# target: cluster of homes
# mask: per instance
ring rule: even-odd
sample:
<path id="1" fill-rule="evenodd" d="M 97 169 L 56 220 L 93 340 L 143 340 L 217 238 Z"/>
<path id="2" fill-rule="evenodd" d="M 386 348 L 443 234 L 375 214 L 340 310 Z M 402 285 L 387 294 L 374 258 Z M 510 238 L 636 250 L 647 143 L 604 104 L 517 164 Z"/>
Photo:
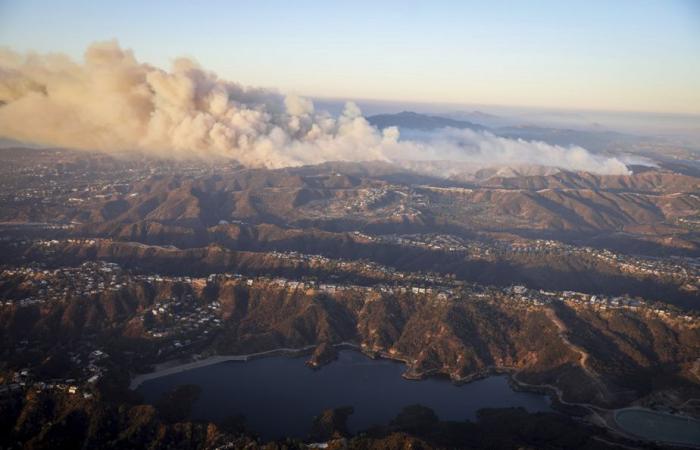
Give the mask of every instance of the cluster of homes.
<path id="1" fill-rule="evenodd" d="M 96 295 L 105 291 L 119 291 L 128 285 L 130 278 L 116 263 L 88 261 L 77 267 L 63 267 L 51 270 L 34 265 L 5 269 L 0 272 L 0 286 L 13 284 L 13 291 L 19 294 L 26 292 L 26 297 L 0 299 L 0 304 L 7 306 L 15 306 L 24 307 L 46 302 L 61 301 L 67 298 Z"/>
<path id="2" fill-rule="evenodd" d="M 165 338 L 172 337 L 176 338 L 172 344 L 175 349 L 186 347 L 201 338 L 205 338 L 223 325 L 220 315 L 221 304 L 217 301 L 206 304 L 195 299 L 192 294 L 187 294 L 179 298 L 169 298 L 158 301 L 142 314 L 142 320 L 145 325 L 147 336 L 154 338 Z M 187 282 L 184 278 L 181 282 Z"/>
<path id="3" fill-rule="evenodd" d="M 30 368 L 23 368 L 14 372 L 10 381 L 0 385 L 0 397 L 27 389 L 34 389 L 38 391 L 50 390 L 61 391 L 71 395 L 81 395 L 85 398 L 93 397 L 94 387 L 106 371 L 105 362 L 110 357 L 107 353 L 99 349 L 94 349 L 87 347 L 81 351 L 74 351 L 69 353 L 71 363 L 79 369 L 77 373 L 73 373 L 66 378 L 54 378 L 46 379 L 37 374 Z"/>
<path id="4" fill-rule="evenodd" d="M 629 309 L 641 314 L 655 314 L 663 318 L 698 323 L 698 316 L 624 296 L 604 296 L 571 291 L 549 291 L 534 289 L 521 285 L 503 287 L 469 284 L 447 277 L 414 273 L 399 273 L 391 269 L 386 269 L 390 276 L 378 283 L 363 285 L 334 282 L 312 278 L 292 279 L 269 276 L 252 277 L 235 273 L 214 273 L 205 278 L 179 277 L 152 274 L 148 275 L 130 275 L 116 264 L 103 262 L 88 262 L 76 268 L 63 268 L 49 270 L 32 267 L 5 269 L 0 277 L 5 283 L 9 278 L 27 284 L 36 299 L 58 299 L 71 293 L 86 295 L 108 289 L 116 289 L 131 282 L 185 284 L 184 289 L 170 290 L 182 293 L 159 299 L 139 314 L 147 337 L 163 341 L 158 350 L 158 357 L 165 358 L 181 352 L 189 352 L 208 341 L 225 326 L 220 301 L 203 298 L 197 294 L 209 283 L 232 283 L 244 289 L 284 289 L 290 291 L 302 291 L 306 296 L 321 293 L 331 296 L 342 295 L 356 295 L 370 302 L 387 295 L 411 295 L 418 301 L 486 301 L 512 305 L 519 308 L 537 308 L 556 302 L 563 302 L 575 308 L 589 308 L 599 311 L 619 309 Z M 88 347 L 69 355 L 72 363 L 81 369 L 81 375 L 59 380 L 37 380 L 29 368 L 16 371 L 11 383 L 0 386 L 0 394 L 27 388 L 64 390 L 69 394 L 92 395 L 91 388 L 105 373 L 104 361 L 109 357 L 103 350 Z M 278 253 L 278 257 L 296 258 L 306 261 L 315 256 L 296 253 Z M 382 266 L 367 262 L 373 270 L 381 270 Z M 349 264 L 366 264 L 361 262 L 349 262 Z"/>
<path id="5" fill-rule="evenodd" d="M 514 298 L 518 301 L 536 306 L 559 300 L 603 309 L 612 308 L 646 308 L 645 303 L 635 299 L 570 292 L 550 292 L 528 289 L 522 286 L 501 288 L 466 284 L 451 277 L 432 273 L 403 272 L 369 261 L 332 259 L 324 256 L 294 252 L 270 252 L 274 257 L 297 263 L 333 267 L 334 272 L 345 272 L 355 275 L 370 275 L 381 282 L 366 286 L 324 281 L 314 277 L 304 277 L 300 280 L 266 277 L 247 278 L 241 274 L 212 274 L 205 280 L 185 276 L 133 275 L 120 269 L 117 264 L 106 262 L 87 262 L 76 268 L 65 267 L 49 271 L 35 266 L 7 269 L 0 273 L 0 283 L 12 282 L 21 286 L 29 295 L 23 298 L 2 299 L 4 305 L 27 306 L 46 301 L 61 300 L 74 296 L 91 296 L 107 290 L 118 291 L 133 281 L 181 283 L 194 283 L 215 282 L 221 279 L 236 279 L 248 286 L 265 283 L 292 290 L 314 289 L 329 293 L 349 290 L 389 294 L 400 293 L 435 295 L 439 299 L 481 297 Z M 181 298 L 161 300 L 146 312 L 150 315 L 148 335 L 154 338 L 185 336 L 180 346 L 190 345 L 189 336 L 205 336 L 221 326 L 218 303 L 205 305 L 198 302 L 189 294 Z M 382 236 L 386 241 L 406 245 L 428 245 L 434 248 L 441 245 L 455 248 L 460 245 L 470 250 L 475 248 L 496 252 L 530 252 L 545 251 L 580 252 L 624 265 L 632 264 L 635 259 L 607 251 L 568 246 L 555 241 L 540 240 L 523 243 L 500 243 L 490 246 L 484 243 L 472 241 L 465 242 L 451 235 L 411 235 L 407 236 Z M 677 263 L 664 260 L 641 259 L 637 261 L 645 265 L 657 263 L 663 268 L 686 277 L 695 276 L 699 267 L 684 263 L 681 271 Z M 664 307 L 653 307 L 654 312 L 663 315 L 675 314 Z M 355 233 L 362 238 L 372 237 Z M 44 244 L 53 246 L 53 240 Z M 686 320 L 695 320 L 690 315 Z"/>
<path id="6" fill-rule="evenodd" d="M 471 258 L 478 259 L 521 254 L 526 255 L 538 255 L 542 254 L 575 256 L 582 258 L 594 258 L 612 265 L 616 267 L 621 271 L 637 275 L 670 278 L 683 282 L 687 282 L 700 288 L 700 259 L 687 257 L 665 258 L 653 258 L 621 254 L 605 249 L 569 245 L 561 242 L 551 240 L 509 241 L 484 241 L 466 240 L 453 235 L 445 234 L 413 234 L 411 235 L 387 235 L 375 236 L 361 235 L 368 240 L 406 246 L 410 246 L 434 250 L 454 252 L 464 252 Z"/>
<path id="7" fill-rule="evenodd" d="M 694 217 L 678 218 L 677 220 L 680 225 L 692 230 L 700 230 L 700 216 L 696 216 Z"/>
<path id="8" fill-rule="evenodd" d="M 379 185 L 363 188 L 356 190 L 352 196 L 340 198 L 335 198 L 329 202 L 322 202 L 322 214 L 326 217 L 330 216 L 339 217 L 356 213 L 381 215 L 382 217 L 405 216 L 409 217 L 421 215 L 419 208 L 427 205 L 426 197 L 410 188 L 402 186 L 379 184 Z"/>
<path id="9" fill-rule="evenodd" d="M 373 187 L 362 189 L 357 191 L 358 195 L 350 198 L 342 204 L 345 211 L 353 211 L 364 210 L 371 207 L 385 199 L 389 192 L 387 186 L 383 185 L 379 187 Z"/>
<path id="10" fill-rule="evenodd" d="M 74 155 L 56 153 L 50 163 L 42 162 L 24 165 L 10 165 L 0 169 L 0 173 L 8 172 L 10 176 L 4 177 L 3 187 L 0 191 L 0 202 L 7 204 L 27 202 L 62 205 L 79 205 L 95 200 L 99 201 L 108 198 L 127 194 L 130 186 L 155 175 L 172 174 L 176 163 L 178 172 L 184 175 L 201 176 L 212 172 L 212 167 L 206 163 L 190 162 L 182 162 L 167 164 L 160 164 L 152 160 L 130 161 L 107 161 L 100 157 L 85 154 L 81 155 L 82 161 L 76 161 Z"/>
<path id="11" fill-rule="evenodd" d="M 331 268 L 336 271 L 341 272 L 351 272 L 357 274 L 364 273 L 375 273 L 387 276 L 398 273 L 395 269 L 366 260 L 349 260 L 330 258 L 316 254 L 309 254 L 293 251 L 286 252 L 272 251 L 270 255 L 281 260 L 294 264 L 305 264 L 311 267 L 320 267 Z"/>
<path id="12" fill-rule="evenodd" d="M 504 294 L 509 295 L 511 299 L 536 305 L 544 305 L 556 302 L 564 302 L 573 307 L 588 307 L 600 311 L 616 309 L 626 309 L 653 314 L 666 318 L 683 320 L 687 322 L 700 323 L 700 317 L 686 313 L 679 313 L 675 310 L 658 304 L 651 304 L 640 299 L 627 296 L 616 296 L 596 295 L 573 291 L 552 291 L 529 289 L 521 284 L 499 290 Z"/>
<path id="13" fill-rule="evenodd" d="M 233 280 L 241 286 L 260 289 L 269 288 L 285 289 L 289 291 L 321 292 L 331 295 L 341 293 L 353 293 L 363 296 L 369 300 L 376 297 L 367 294 L 389 295 L 404 294 L 440 300 L 467 301 L 478 299 L 486 299 L 499 302 L 508 301 L 533 307 L 537 307 L 557 302 L 565 302 L 574 307 L 588 307 L 602 311 L 609 309 L 628 309 L 696 323 L 699 318 L 691 314 L 679 313 L 674 309 L 646 302 L 642 300 L 625 296 L 616 296 L 596 295 L 572 291 L 548 291 L 540 289 L 533 289 L 520 285 L 502 287 L 481 285 L 473 283 L 469 284 L 446 277 L 433 276 L 429 277 L 411 274 L 402 279 L 395 279 L 371 285 L 332 283 L 306 278 L 299 280 L 265 276 L 247 277 L 241 274 L 210 274 L 206 281 L 210 283 L 217 283 L 226 280 Z"/>

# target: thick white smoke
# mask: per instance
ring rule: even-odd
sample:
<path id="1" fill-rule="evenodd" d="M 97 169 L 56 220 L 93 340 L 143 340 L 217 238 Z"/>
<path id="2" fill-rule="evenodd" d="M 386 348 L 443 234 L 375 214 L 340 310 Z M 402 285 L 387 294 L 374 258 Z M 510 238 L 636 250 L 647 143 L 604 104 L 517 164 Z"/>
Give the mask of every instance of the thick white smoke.
<path id="1" fill-rule="evenodd" d="M 449 160 L 467 163 L 474 168 L 507 166 L 511 167 L 532 166 L 554 167 L 571 171 L 586 171 L 601 174 L 626 174 L 630 173 L 626 165 L 620 159 L 596 155 L 579 146 L 563 147 L 542 142 L 500 137 L 488 132 L 476 131 L 465 129 L 446 128 L 435 132 L 412 132 L 404 135 L 404 142 L 416 143 L 410 159 L 437 160 Z"/>
<path id="2" fill-rule="evenodd" d="M 62 55 L 21 55 L 8 50 L 0 51 L 0 136 L 24 142 L 78 149 L 145 153 L 164 157 L 203 158 L 215 156 L 231 158 L 250 166 L 280 167 L 336 160 L 356 161 L 402 159 L 455 159 L 479 162 L 491 166 L 502 163 L 527 163 L 603 173 L 627 173 L 626 167 L 619 160 L 596 157 L 581 148 L 568 148 L 499 138 L 489 134 L 450 130 L 430 139 L 400 140 L 396 128 L 380 131 L 368 123 L 354 104 L 349 103 L 339 118 L 315 110 L 311 101 L 295 96 L 283 96 L 271 91 L 246 87 L 221 79 L 186 59 L 176 60 L 170 72 L 137 61 L 130 50 L 122 50 L 116 42 L 94 43 L 86 52 L 84 63 L 77 63 Z"/>

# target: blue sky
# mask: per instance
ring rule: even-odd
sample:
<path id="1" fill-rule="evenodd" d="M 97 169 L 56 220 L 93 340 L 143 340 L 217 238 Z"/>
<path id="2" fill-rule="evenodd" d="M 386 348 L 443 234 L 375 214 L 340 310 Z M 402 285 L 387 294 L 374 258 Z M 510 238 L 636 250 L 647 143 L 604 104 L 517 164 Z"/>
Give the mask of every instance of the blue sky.
<path id="1" fill-rule="evenodd" d="M 72 1 L 0 0 L 0 45 L 19 51 L 64 52 L 78 59 L 93 40 L 117 39 L 122 46 L 133 49 L 138 59 L 167 68 L 174 57 L 189 56 L 221 76 L 248 85 L 275 87 L 283 91 L 321 97 L 377 99 L 586 109 L 700 113 L 700 1 L 481 1 L 262 1 Z"/>

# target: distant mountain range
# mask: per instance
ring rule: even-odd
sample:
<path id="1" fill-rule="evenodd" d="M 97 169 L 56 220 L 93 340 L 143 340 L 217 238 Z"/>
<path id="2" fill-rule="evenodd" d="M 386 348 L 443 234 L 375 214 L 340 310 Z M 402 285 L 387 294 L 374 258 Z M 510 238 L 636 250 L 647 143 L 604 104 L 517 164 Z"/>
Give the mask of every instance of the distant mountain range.
<path id="1" fill-rule="evenodd" d="M 567 146 L 576 145 L 595 152 L 602 152 L 614 149 L 617 150 L 632 151 L 632 145 L 640 141 L 639 137 L 608 130 L 587 130 L 563 129 L 529 125 L 513 126 L 499 126 L 489 127 L 470 121 L 440 116 L 423 114 L 409 111 L 404 111 L 396 114 L 380 114 L 367 117 L 368 122 L 380 129 L 394 126 L 404 130 L 433 131 L 444 128 L 467 129 L 478 131 L 488 131 L 499 136 L 515 139 L 523 139 L 529 141 L 540 141 L 555 145 Z M 498 123 L 497 117 L 476 112 L 468 117 L 488 116 L 491 123 Z"/>
<path id="2" fill-rule="evenodd" d="M 488 128 L 478 124 L 466 121 L 452 119 L 444 117 L 420 114 L 415 112 L 405 111 L 395 114 L 381 114 L 368 117 L 367 120 L 373 125 L 381 129 L 394 126 L 401 128 L 411 129 L 425 131 L 430 131 L 442 128 L 468 129 L 480 131 L 489 129 Z"/>
<path id="3" fill-rule="evenodd" d="M 476 110 L 473 111 L 457 111 L 444 114 L 443 116 L 451 119 L 470 122 L 487 127 L 498 127 L 512 125 L 516 119 L 491 114 Z"/>

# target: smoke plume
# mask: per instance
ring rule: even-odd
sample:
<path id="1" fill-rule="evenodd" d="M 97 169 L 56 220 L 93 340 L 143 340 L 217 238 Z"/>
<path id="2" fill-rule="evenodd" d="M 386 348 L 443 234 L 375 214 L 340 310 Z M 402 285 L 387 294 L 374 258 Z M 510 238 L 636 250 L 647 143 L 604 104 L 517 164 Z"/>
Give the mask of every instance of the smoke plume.
<path id="1" fill-rule="evenodd" d="M 601 174 L 629 174 L 628 166 L 619 159 L 596 155 L 579 146 L 564 147 L 537 141 L 528 141 L 501 137 L 488 132 L 449 128 L 433 132 L 406 132 L 401 142 L 412 143 L 411 160 L 445 160 L 463 162 L 475 169 L 487 167 L 511 167 L 534 166 L 552 167 L 572 171 L 584 171 Z"/>
<path id="2" fill-rule="evenodd" d="M 115 41 L 92 44 L 87 50 L 83 62 L 78 63 L 63 55 L 18 54 L 8 50 L 0 50 L 0 136 L 24 142 L 78 149 L 143 153 L 164 157 L 195 158 L 219 157 L 232 158 L 245 165 L 275 168 L 336 160 L 355 161 L 403 159 L 452 159 L 486 165 L 528 163 L 601 173 L 628 173 L 625 165 L 617 159 L 596 156 L 579 147 L 569 148 L 502 138 L 486 133 L 452 130 L 417 139 L 400 139 L 396 128 L 380 131 L 368 123 L 355 104 L 348 103 L 339 118 L 315 109 L 311 100 L 294 96 L 283 96 L 273 91 L 246 87 L 220 78 L 187 59 L 176 59 L 171 70 L 167 71 L 137 61 L 131 51 L 122 49 Z"/>

